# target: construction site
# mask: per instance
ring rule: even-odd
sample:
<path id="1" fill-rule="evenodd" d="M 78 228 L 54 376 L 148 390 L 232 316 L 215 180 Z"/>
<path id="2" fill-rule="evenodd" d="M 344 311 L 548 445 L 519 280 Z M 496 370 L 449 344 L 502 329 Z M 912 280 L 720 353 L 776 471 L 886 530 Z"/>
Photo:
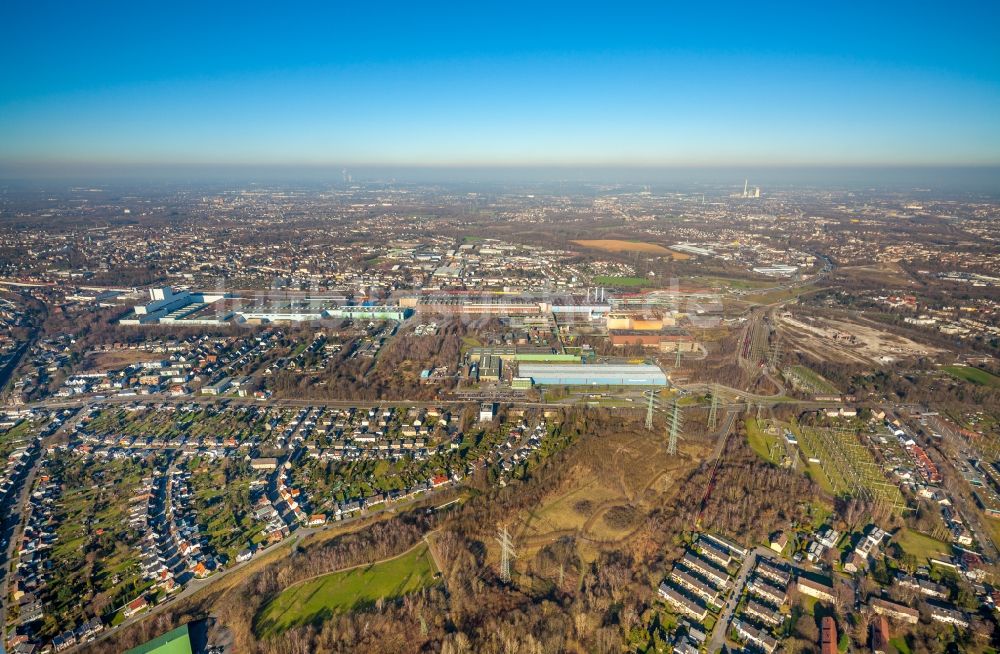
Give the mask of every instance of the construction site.
<path id="1" fill-rule="evenodd" d="M 920 356 L 931 356 L 943 353 L 942 349 L 916 342 L 904 336 L 890 332 L 868 321 L 851 321 L 801 315 L 794 316 L 790 311 L 776 314 L 776 328 L 789 347 L 809 358 L 818 362 L 855 363 L 865 365 L 877 365 Z"/>

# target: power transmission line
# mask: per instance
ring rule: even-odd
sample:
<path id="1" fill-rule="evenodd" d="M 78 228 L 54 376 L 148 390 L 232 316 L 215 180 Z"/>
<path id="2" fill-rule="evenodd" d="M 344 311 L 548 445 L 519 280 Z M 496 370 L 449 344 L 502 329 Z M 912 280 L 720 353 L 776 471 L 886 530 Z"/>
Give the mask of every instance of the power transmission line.
<path id="1" fill-rule="evenodd" d="M 505 525 L 498 533 L 497 540 L 501 546 L 500 579 L 505 583 L 510 583 L 511 579 L 511 561 L 517 556 L 508 530 Z"/>
<path id="2" fill-rule="evenodd" d="M 780 363 L 781 349 L 781 340 L 780 336 L 776 336 L 774 343 L 769 354 L 769 365 L 773 370 L 777 371 Z"/>
<path id="3" fill-rule="evenodd" d="M 712 430 L 716 429 L 717 425 L 719 402 L 718 391 L 714 385 L 710 390 L 711 400 L 711 404 L 708 417 L 708 428 Z"/>
<path id="4" fill-rule="evenodd" d="M 675 455 L 677 451 L 677 441 L 681 428 L 682 420 L 679 403 L 676 398 L 673 403 L 673 410 L 668 424 L 669 432 L 668 448 L 667 451 L 668 455 Z"/>

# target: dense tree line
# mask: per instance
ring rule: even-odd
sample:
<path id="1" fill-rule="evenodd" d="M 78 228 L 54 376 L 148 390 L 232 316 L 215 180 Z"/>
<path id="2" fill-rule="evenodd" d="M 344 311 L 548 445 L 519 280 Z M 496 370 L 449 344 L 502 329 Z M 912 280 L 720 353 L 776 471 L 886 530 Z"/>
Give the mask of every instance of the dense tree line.
<path id="1" fill-rule="evenodd" d="M 352 356 L 360 341 L 348 343 L 341 351 L 330 358 L 324 370 L 315 375 L 292 371 L 280 371 L 269 380 L 268 386 L 278 397 L 293 397 L 309 399 L 402 400 L 432 400 L 443 390 L 453 388 L 457 382 L 456 376 L 461 360 L 463 338 L 468 332 L 469 327 L 460 321 L 454 320 L 443 324 L 435 336 L 419 337 L 408 331 L 391 339 L 376 357 Z M 421 369 L 447 366 L 450 376 L 443 380 L 437 380 L 432 384 L 421 384 L 419 376 Z"/>

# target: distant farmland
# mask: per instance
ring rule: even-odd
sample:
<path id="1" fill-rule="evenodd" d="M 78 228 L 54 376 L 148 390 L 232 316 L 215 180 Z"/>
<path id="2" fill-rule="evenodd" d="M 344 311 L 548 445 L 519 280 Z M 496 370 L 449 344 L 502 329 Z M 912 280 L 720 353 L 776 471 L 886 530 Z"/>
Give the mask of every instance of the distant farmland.
<path id="1" fill-rule="evenodd" d="M 599 239 L 597 240 L 573 240 L 572 243 L 588 248 L 601 250 L 609 252 L 638 252 L 672 257 L 677 260 L 689 260 L 690 255 L 674 251 L 657 244 L 624 240 L 608 239 Z"/>

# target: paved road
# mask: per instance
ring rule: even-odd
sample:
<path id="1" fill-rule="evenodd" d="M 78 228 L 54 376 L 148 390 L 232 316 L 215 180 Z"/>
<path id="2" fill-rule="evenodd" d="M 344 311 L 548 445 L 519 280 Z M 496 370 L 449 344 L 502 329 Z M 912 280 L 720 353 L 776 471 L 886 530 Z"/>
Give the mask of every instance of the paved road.
<path id="1" fill-rule="evenodd" d="M 382 400 L 378 401 L 339 399 L 328 400 L 320 399 L 275 399 L 259 400 L 247 397 L 211 396 L 202 395 L 178 396 L 153 394 L 128 396 L 114 395 L 105 397 L 85 396 L 73 398 L 50 398 L 18 407 L 22 409 L 51 409 L 112 406 L 135 403 L 148 404 L 170 404 L 175 405 L 190 404 L 205 405 L 214 404 L 247 405 L 264 407 L 301 408 L 321 407 L 336 408 L 408 407 L 423 408 L 432 408 L 451 405 L 468 404 L 477 400 L 456 398 L 424 401 L 400 400 Z M 527 407 L 553 409 L 564 408 L 571 404 L 586 404 L 586 398 L 570 398 L 571 401 L 551 402 L 536 402 L 507 398 L 499 401 L 512 404 L 516 407 Z"/>
<path id="2" fill-rule="evenodd" d="M 474 400 L 457 398 L 425 401 L 387 400 L 376 401 L 345 399 L 310 399 L 272 398 L 263 401 L 248 397 L 225 397 L 205 395 L 176 396 L 161 394 L 144 395 L 112 395 L 105 397 L 92 395 L 66 398 L 50 398 L 28 404 L 18 408 L 37 409 L 87 408 L 122 405 L 131 403 L 180 405 L 185 404 L 209 405 L 214 404 L 242 405 L 268 407 L 297 408 L 323 407 L 336 408 L 404 407 L 427 408 L 469 403 Z M 779 392 L 771 395 L 762 395 L 719 384 L 699 383 L 676 385 L 679 390 L 689 393 L 704 393 L 714 390 L 722 394 L 764 405 L 783 403 L 811 406 L 828 406 L 830 402 L 818 402 L 784 397 L 784 388 L 775 380 Z M 501 400 L 512 403 L 516 408 L 532 408 L 557 409 L 576 404 L 585 404 L 589 398 L 572 396 L 559 402 L 535 402 L 511 397 Z M 634 389 L 624 388 L 617 395 L 627 396 L 633 393 Z M 645 406 L 623 407 L 645 410 Z"/>
<path id="3" fill-rule="evenodd" d="M 450 404 L 458 403 L 458 400 L 412 401 L 396 401 L 392 400 L 376 401 L 351 400 L 295 399 L 282 399 L 272 398 L 263 401 L 247 397 L 225 397 L 205 395 L 174 396 L 158 394 L 128 396 L 114 395 L 105 397 L 85 396 L 74 398 L 52 398 L 29 404 L 20 408 L 42 408 L 51 409 L 124 404 L 137 402 L 151 404 L 210 404 L 225 403 L 237 405 L 253 405 L 265 407 L 275 406 L 292 408 L 319 407 L 349 408 L 354 407 L 363 408 L 393 406 L 420 407 L 433 407 Z"/>
<path id="4" fill-rule="evenodd" d="M 725 643 L 728 627 L 733 613 L 740 598 L 748 576 L 756 563 L 758 552 L 755 550 L 750 552 L 744 560 L 736 579 L 735 584 L 723 609 L 713 629 L 712 636 L 706 648 L 707 654 L 714 654 L 720 651 Z"/>
<path id="5" fill-rule="evenodd" d="M 715 654 L 721 650 L 725 643 L 729 625 L 746 583 L 748 576 L 755 566 L 759 557 L 775 560 L 783 564 L 788 563 L 776 556 L 772 550 L 763 546 L 758 546 L 750 552 L 744 560 L 737 576 L 734 588 L 713 630 L 712 636 L 706 648 L 707 654 Z"/>
<path id="6" fill-rule="evenodd" d="M 0 588 L 3 594 L 0 598 L 0 625 L 5 630 L 1 638 L 5 640 L 8 614 L 9 586 L 8 566 L 12 560 L 14 551 L 21 539 L 22 527 L 22 521 L 28 500 L 41 463 L 44 458 L 44 449 L 56 442 L 72 429 L 78 425 L 85 413 L 81 411 L 71 419 L 67 421 L 51 435 L 42 439 L 31 463 L 31 467 L 24 476 L 15 505 L 6 515 L 3 526 L 4 531 L 9 529 L 10 536 L 5 554 L 5 568 L 2 582 Z"/>
<path id="7" fill-rule="evenodd" d="M 19 488 L 15 502 L 8 499 L 3 508 L 5 515 L 2 526 L 3 532 L 8 539 L 4 554 L 4 562 L 3 579 L 0 589 L 3 594 L 0 600 L 0 625 L 3 625 L 5 634 L 8 615 L 9 567 L 13 557 L 14 551 L 20 539 L 23 510 L 29 496 L 37 470 L 37 463 L 41 458 L 40 450 L 36 450 L 32 457 L 29 469 L 20 476 Z M 0 640 L 5 640 L 4 634 Z"/>
<path id="8" fill-rule="evenodd" d="M 949 490 L 949 495 L 955 502 L 959 514 L 968 526 L 974 537 L 986 556 L 994 560 L 1000 559 L 1000 550 L 990 536 L 990 532 L 983 523 L 981 517 L 981 511 L 974 501 L 971 488 L 954 465 L 951 459 L 933 443 L 926 443 L 926 450 L 931 458 L 938 467 L 946 481 L 945 488 Z M 968 451 L 958 437 L 952 440 L 952 445 L 957 448 L 960 456 L 965 459 L 978 458 L 974 453 Z"/>

